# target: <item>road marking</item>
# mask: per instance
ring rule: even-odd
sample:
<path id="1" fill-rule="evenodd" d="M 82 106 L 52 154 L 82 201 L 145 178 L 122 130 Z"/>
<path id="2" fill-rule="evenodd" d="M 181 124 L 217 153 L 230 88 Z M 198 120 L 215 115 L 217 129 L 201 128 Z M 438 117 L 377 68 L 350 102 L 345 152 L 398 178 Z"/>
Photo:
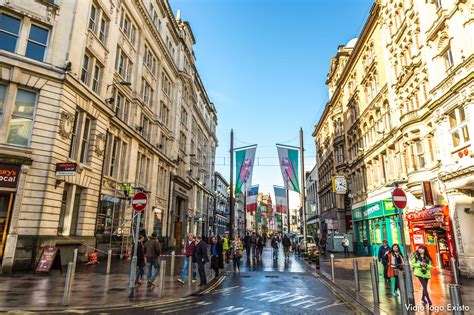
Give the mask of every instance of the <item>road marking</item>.
<path id="1" fill-rule="evenodd" d="M 219 294 L 224 293 L 223 295 L 228 292 L 235 289 L 239 288 L 239 286 L 234 286 L 232 287 L 224 288 L 217 290 L 216 290 L 211 294 Z"/>
<path id="2" fill-rule="evenodd" d="M 279 303 L 281 305 L 286 304 L 297 301 L 303 299 L 304 299 L 308 297 L 313 297 L 315 296 L 302 295 L 298 294 L 295 294 L 294 293 L 295 297 L 289 300 L 284 301 Z"/>
<path id="3" fill-rule="evenodd" d="M 195 297 L 187 297 L 189 298 L 172 299 L 174 300 L 159 302 L 152 304 L 152 303 L 144 305 L 136 305 L 136 307 L 142 307 L 145 309 L 150 309 L 158 307 L 166 307 L 171 304 L 180 304 L 192 302 L 195 300 Z"/>
<path id="4" fill-rule="evenodd" d="M 343 303 L 338 301 L 334 301 L 332 304 L 323 306 L 317 309 L 318 311 L 321 310 L 329 308 L 334 306 L 345 305 L 347 304 L 345 303 Z"/>
<path id="5" fill-rule="evenodd" d="M 229 306 L 209 312 L 203 313 L 201 314 L 211 314 L 215 313 L 220 314 L 224 314 L 231 313 L 243 310 L 245 309 L 242 307 Z"/>
<path id="6" fill-rule="evenodd" d="M 187 307 L 181 307 L 170 309 L 166 309 L 160 310 L 158 309 L 154 310 L 162 313 L 164 314 L 171 313 L 172 313 L 185 310 L 196 308 L 213 304 L 213 302 L 200 301 L 200 302 L 194 304 L 194 305 Z"/>

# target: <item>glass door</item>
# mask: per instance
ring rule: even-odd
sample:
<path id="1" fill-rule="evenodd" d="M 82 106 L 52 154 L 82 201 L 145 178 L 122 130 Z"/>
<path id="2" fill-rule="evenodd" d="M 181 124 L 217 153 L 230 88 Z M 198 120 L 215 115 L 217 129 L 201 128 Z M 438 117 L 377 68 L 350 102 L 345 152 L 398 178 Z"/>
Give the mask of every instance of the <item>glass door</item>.
<path id="1" fill-rule="evenodd" d="M 13 205 L 14 193 L 10 192 L 0 192 L 0 235 L 1 239 L 0 254 L 0 258 L 4 257 L 3 256 L 3 252 L 6 240 L 8 233 L 9 222 Z"/>

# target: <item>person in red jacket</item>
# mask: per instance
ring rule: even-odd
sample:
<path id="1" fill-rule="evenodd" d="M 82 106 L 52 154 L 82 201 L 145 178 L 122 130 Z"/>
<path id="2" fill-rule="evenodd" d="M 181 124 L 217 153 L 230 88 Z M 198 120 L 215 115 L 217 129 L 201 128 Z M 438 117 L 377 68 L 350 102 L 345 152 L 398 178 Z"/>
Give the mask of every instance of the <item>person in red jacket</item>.
<path id="1" fill-rule="evenodd" d="M 196 282 L 196 277 L 195 266 L 192 260 L 193 260 L 193 254 L 196 246 L 195 243 L 194 237 L 192 233 L 188 233 L 188 237 L 185 244 L 184 251 L 185 258 L 184 261 L 183 269 L 181 273 L 181 277 L 177 279 L 177 281 L 183 284 L 185 283 L 189 264 L 192 264 L 192 283 Z"/>

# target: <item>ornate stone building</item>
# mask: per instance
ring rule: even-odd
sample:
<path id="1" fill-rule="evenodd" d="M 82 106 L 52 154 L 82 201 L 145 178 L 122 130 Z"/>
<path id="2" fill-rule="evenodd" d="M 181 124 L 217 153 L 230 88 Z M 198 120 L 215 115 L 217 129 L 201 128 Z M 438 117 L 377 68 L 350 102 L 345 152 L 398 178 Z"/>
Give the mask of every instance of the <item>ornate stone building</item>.
<path id="1" fill-rule="evenodd" d="M 400 242 L 400 233 L 395 209 L 391 201 L 391 192 L 397 184 L 408 192 L 408 204 L 405 219 L 407 241 L 413 249 L 421 243 L 427 244 L 438 266 L 446 265 L 450 256 L 458 259 L 462 274 L 473 276 L 472 262 L 474 249 L 467 240 L 474 225 L 473 209 L 474 163 L 471 141 L 473 118 L 473 87 L 474 47 L 472 38 L 464 34 L 473 34 L 473 8 L 469 1 L 444 0 L 440 1 L 406 1 L 385 0 L 374 3 L 369 17 L 355 45 L 341 46 L 332 61 L 328 82 L 330 99 L 314 133 L 318 155 L 321 203 L 321 215 L 331 207 L 341 209 L 344 201 L 345 215 L 351 214 L 351 221 L 346 220 L 345 228 L 353 232 L 361 251 L 363 238 L 367 238 L 370 253 L 374 253 L 383 238 L 392 243 Z M 344 175 L 348 182 L 349 192 L 345 195 L 336 195 L 327 187 L 333 175 Z"/>
<path id="2" fill-rule="evenodd" d="M 75 1 L 65 0 L 10 1 L 0 0 L 0 172 L 17 175 L 9 177 L 9 183 L 0 182 L 0 215 L 2 266 L 4 271 L 33 267 L 42 247 L 48 245 L 60 248 L 63 263 L 69 261 L 73 248 L 79 247 L 80 259 L 86 259 L 87 253 L 94 248 L 105 250 L 110 247 L 117 253 L 127 254 L 132 215 L 129 198 L 136 191 L 145 191 L 149 198 L 141 224 L 149 234 L 156 232 L 167 245 L 180 244 L 187 231 L 204 232 L 212 195 L 217 115 L 196 69 L 193 48 L 195 41 L 189 23 L 174 15 L 168 1 L 134 0 Z M 78 166 L 64 176 L 57 172 L 58 162 Z"/>

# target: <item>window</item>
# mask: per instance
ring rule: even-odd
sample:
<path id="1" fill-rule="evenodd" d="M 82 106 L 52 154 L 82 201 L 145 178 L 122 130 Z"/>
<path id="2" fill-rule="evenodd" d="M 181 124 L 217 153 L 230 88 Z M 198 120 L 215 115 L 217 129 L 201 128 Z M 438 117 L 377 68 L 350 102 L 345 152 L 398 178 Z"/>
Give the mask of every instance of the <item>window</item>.
<path id="1" fill-rule="evenodd" d="M 127 161 L 128 148 L 128 144 L 124 142 L 122 142 L 122 147 L 120 161 L 120 172 L 119 176 L 118 176 L 120 180 L 125 180 L 123 179 L 127 178 L 127 171 L 128 165 L 126 161 Z"/>
<path id="2" fill-rule="evenodd" d="M 96 31 L 97 12 L 97 10 L 95 6 L 93 5 L 92 4 L 91 9 L 89 21 L 89 29 L 93 32 L 95 33 Z"/>
<path id="3" fill-rule="evenodd" d="M 121 20 L 120 27 L 122 31 L 132 44 L 133 45 L 135 44 L 136 28 L 131 21 L 131 20 L 128 14 L 122 8 Z"/>
<path id="4" fill-rule="evenodd" d="M 101 72 L 101 68 L 97 63 L 94 67 L 93 77 L 92 84 L 92 90 L 97 93 L 99 93 L 100 84 Z"/>
<path id="5" fill-rule="evenodd" d="M 65 216 L 67 209 L 67 202 L 68 192 L 70 188 L 70 185 L 66 183 L 65 184 L 64 189 L 61 201 L 61 205 L 60 210 L 58 225 L 57 233 L 61 235 L 64 229 L 64 224 Z"/>
<path id="6" fill-rule="evenodd" d="M 117 153 L 120 141 L 120 140 L 114 137 L 112 146 L 110 159 L 108 175 L 110 176 L 114 176 L 115 175 L 117 159 Z"/>
<path id="7" fill-rule="evenodd" d="M 145 46 L 144 61 L 145 66 L 153 73 L 151 74 L 155 75 L 157 58 L 156 57 L 148 46 Z"/>
<path id="8" fill-rule="evenodd" d="M 78 127 L 79 113 L 77 112 L 76 111 L 75 115 L 72 132 L 71 135 L 71 144 L 70 148 L 69 157 L 74 159 L 76 154 L 76 146 Z"/>
<path id="9" fill-rule="evenodd" d="M 114 110 L 116 117 L 120 118 L 121 119 L 126 123 L 128 123 L 130 105 L 128 99 L 126 99 L 124 95 L 117 91 L 116 93 Z"/>
<path id="10" fill-rule="evenodd" d="M 6 50 L 12 52 L 16 52 L 17 43 L 19 35 L 21 20 L 5 14 L 1 12 L 0 17 L 0 49 Z"/>
<path id="11" fill-rule="evenodd" d="M 101 20 L 99 32 L 99 39 L 101 42 L 105 44 L 107 39 L 108 22 L 103 18 L 101 18 Z"/>
<path id="12" fill-rule="evenodd" d="M 89 117 L 86 117 L 85 120 L 83 132 L 81 145 L 80 152 L 79 157 L 80 155 L 79 161 L 82 163 L 87 163 L 88 159 L 88 151 L 89 145 L 90 129 L 91 121 Z"/>
<path id="13" fill-rule="evenodd" d="M 150 120 L 143 114 L 142 113 L 141 129 L 142 127 L 141 133 L 144 138 L 148 140 L 149 139 L 150 131 Z"/>
<path id="14" fill-rule="evenodd" d="M 423 141 L 422 140 L 418 140 L 417 142 L 416 140 L 416 156 L 417 162 L 419 169 L 423 169 L 425 166 L 425 159 L 424 152 Z"/>
<path id="15" fill-rule="evenodd" d="M 91 11 L 89 21 L 89 30 L 98 36 L 100 41 L 105 44 L 107 39 L 108 25 L 108 20 L 104 11 L 94 5 L 91 6 Z"/>
<path id="16" fill-rule="evenodd" d="M 181 118 L 181 123 L 184 125 L 188 124 L 187 123 L 188 116 L 187 111 L 183 108 L 182 107 Z"/>
<path id="17" fill-rule="evenodd" d="M 448 46 L 448 48 L 443 55 L 443 59 L 445 70 L 446 70 L 450 69 L 453 65 L 454 64 L 453 59 L 452 53 L 450 48 Z"/>
<path id="18" fill-rule="evenodd" d="M 153 97 L 153 91 L 149 83 L 144 79 L 142 79 L 142 97 L 145 104 L 149 106 L 151 105 Z"/>
<path id="19" fill-rule="evenodd" d="M 81 203 L 82 189 L 78 187 L 76 189 L 75 197 L 74 195 L 74 200 L 72 216 L 71 224 L 70 235 L 77 235 L 78 229 L 79 218 L 79 214 Z"/>
<path id="20" fill-rule="evenodd" d="M 74 160 L 78 160 L 82 163 L 88 163 L 89 143 L 92 124 L 92 119 L 84 112 L 76 112 L 72 134 L 71 145 L 69 157 Z"/>
<path id="21" fill-rule="evenodd" d="M 184 133 L 182 131 L 180 134 L 180 138 L 179 143 L 180 149 L 182 152 L 186 152 L 186 137 Z"/>
<path id="22" fill-rule="evenodd" d="M 88 55 L 84 55 L 82 64 L 81 77 L 81 81 L 86 84 L 88 84 L 89 76 L 89 71 L 90 59 Z"/>
<path id="23" fill-rule="evenodd" d="M 2 84 L 0 84 L 0 125 L 1 125 L 3 120 L 4 106 L 6 96 L 7 86 Z"/>
<path id="24" fill-rule="evenodd" d="M 36 93 L 28 90 L 18 89 L 15 103 L 9 125 L 7 140 L 8 143 L 23 146 L 28 146 L 31 135 L 37 96 Z"/>
<path id="25" fill-rule="evenodd" d="M 160 119 L 163 124 L 167 126 L 168 124 L 169 109 L 168 108 L 163 102 L 161 102 L 160 115 Z"/>
<path id="26" fill-rule="evenodd" d="M 45 54 L 48 40 L 49 30 L 35 25 L 31 25 L 30 32 L 26 49 L 25 56 L 40 61 L 44 61 Z"/>
<path id="27" fill-rule="evenodd" d="M 459 107 L 453 111 L 449 115 L 449 121 L 451 130 L 450 130 L 452 138 L 452 143 L 454 148 L 464 145 L 468 143 L 470 139 L 468 127 L 466 120 L 465 112 L 463 107 Z"/>
<path id="28" fill-rule="evenodd" d="M 124 51 L 119 48 L 118 47 L 117 52 L 116 69 L 121 77 L 126 81 L 130 81 L 132 64 L 131 60 L 128 58 Z"/>
<path id="29" fill-rule="evenodd" d="M 162 89 L 164 93 L 168 96 L 172 95 L 171 94 L 171 82 L 170 80 L 164 72 L 162 75 Z"/>

